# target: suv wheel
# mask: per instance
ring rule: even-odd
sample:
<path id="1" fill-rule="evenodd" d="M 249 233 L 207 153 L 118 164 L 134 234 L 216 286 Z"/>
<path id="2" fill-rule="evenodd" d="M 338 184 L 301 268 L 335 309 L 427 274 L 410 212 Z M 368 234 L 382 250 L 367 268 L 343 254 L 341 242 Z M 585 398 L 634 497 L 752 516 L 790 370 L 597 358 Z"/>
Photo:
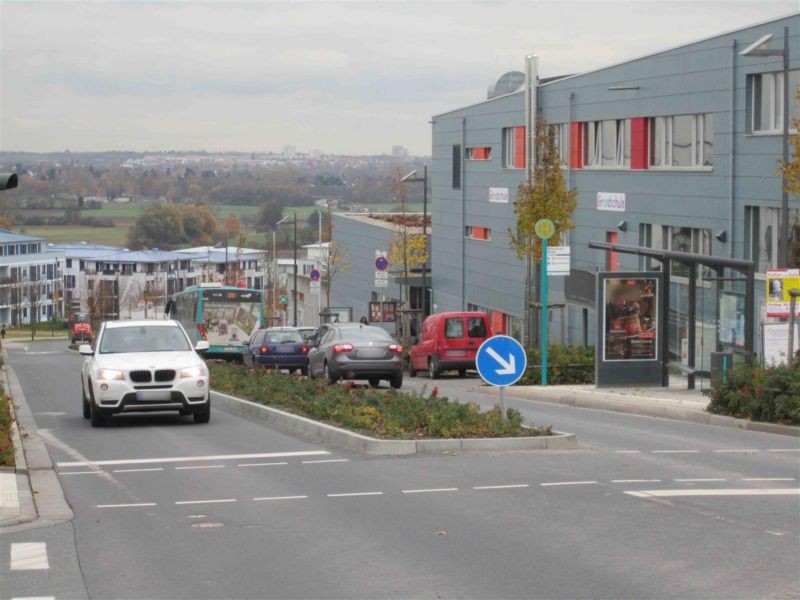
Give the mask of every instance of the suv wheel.
<path id="1" fill-rule="evenodd" d="M 107 424 L 107 417 L 101 413 L 94 401 L 91 397 L 89 402 L 90 406 L 90 414 L 91 426 L 95 428 L 105 427 Z"/>
<path id="2" fill-rule="evenodd" d="M 325 361 L 324 368 L 324 377 L 328 382 L 330 384 L 334 384 L 338 381 L 338 377 L 337 377 L 331 373 L 328 367 L 328 363 L 326 362 Z"/>
<path id="3" fill-rule="evenodd" d="M 193 418 L 195 423 L 204 424 L 210 421 L 211 412 L 210 405 L 210 400 L 202 411 L 193 413 Z"/>
<path id="4" fill-rule="evenodd" d="M 81 389 L 82 401 L 83 415 L 84 419 L 91 419 L 91 407 L 86 397 L 83 381 L 81 377 Z"/>

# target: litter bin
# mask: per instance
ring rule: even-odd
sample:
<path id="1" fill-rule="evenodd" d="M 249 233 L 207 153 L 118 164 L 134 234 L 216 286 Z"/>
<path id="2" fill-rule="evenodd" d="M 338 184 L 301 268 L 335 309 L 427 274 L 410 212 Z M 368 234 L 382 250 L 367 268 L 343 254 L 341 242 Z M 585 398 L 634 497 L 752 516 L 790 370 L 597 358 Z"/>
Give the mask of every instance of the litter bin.
<path id="1" fill-rule="evenodd" d="M 731 370 L 732 366 L 733 357 L 732 353 L 718 352 L 711 352 L 711 361 L 710 376 L 712 387 L 726 382 L 727 378 L 727 372 Z"/>

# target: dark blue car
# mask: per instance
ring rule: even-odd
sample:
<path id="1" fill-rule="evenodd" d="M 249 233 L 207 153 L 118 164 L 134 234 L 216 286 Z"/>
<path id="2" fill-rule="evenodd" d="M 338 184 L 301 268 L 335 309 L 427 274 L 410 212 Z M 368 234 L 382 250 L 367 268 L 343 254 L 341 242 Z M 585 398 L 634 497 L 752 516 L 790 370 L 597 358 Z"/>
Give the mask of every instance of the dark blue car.
<path id="1" fill-rule="evenodd" d="M 304 375 L 308 374 L 308 346 L 297 328 L 291 327 L 272 327 L 254 332 L 243 352 L 243 360 L 245 365 L 251 368 L 257 365 L 282 369 L 288 369 L 291 374 L 298 370 Z"/>

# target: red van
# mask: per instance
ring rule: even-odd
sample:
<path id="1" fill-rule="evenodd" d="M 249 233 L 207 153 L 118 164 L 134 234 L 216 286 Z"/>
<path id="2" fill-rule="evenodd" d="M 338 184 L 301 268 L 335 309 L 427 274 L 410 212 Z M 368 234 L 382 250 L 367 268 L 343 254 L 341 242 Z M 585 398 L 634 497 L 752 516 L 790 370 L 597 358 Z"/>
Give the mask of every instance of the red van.
<path id="1" fill-rule="evenodd" d="M 431 378 L 436 379 L 442 371 L 457 370 L 461 376 L 465 375 L 467 369 L 475 369 L 475 359 L 477 351 L 483 341 L 492 335 L 487 314 L 480 312 L 450 312 L 430 315 L 423 323 L 419 342 L 410 349 L 408 372 L 412 378 L 419 371 L 427 370 Z"/>

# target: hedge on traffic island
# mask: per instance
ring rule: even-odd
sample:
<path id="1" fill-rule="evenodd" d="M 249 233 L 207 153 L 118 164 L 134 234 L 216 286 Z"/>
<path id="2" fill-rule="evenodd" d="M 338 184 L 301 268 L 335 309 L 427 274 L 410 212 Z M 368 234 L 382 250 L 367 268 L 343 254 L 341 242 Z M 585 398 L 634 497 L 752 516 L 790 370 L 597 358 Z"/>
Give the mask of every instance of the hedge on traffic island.
<path id="1" fill-rule="evenodd" d="M 215 361 L 208 361 L 213 389 L 255 402 L 378 438 L 394 439 L 527 437 L 552 434 L 550 428 L 523 427 L 523 417 L 516 409 L 507 409 L 507 421 L 501 420 L 500 408 L 496 407 L 486 412 L 481 412 L 478 404 L 453 402 L 438 395 L 438 388 L 433 388 L 431 394 L 367 388 L 349 383 L 330 385 L 325 381 L 284 374 L 274 370 L 262 368 L 249 369 L 241 365 Z"/>
<path id="2" fill-rule="evenodd" d="M 595 351 L 594 347 L 585 347 L 580 345 L 552 344 L 548 347 L 548 383 L 552 385 L 565 384 L 594 384 L 594 375 Z M 523 377 L 519 380 L 518 385 L 537 385 L 541 383 L 541 353 L 540 348 L 527 348 L 527 359 L 528 367 Z"/>
<path id="3" fill-rule="evenodd" d="M 727 374 L 726 381 L 713 387 L 709 394 L 711 399 L 707 410 L 713 413 L 754 420 L 795 425 L 800 425 L 800 355 L 797 355 L 791 365 L 766 367 L 756 360 L 749 364 L 745 363 L 737 365 Z"/>
<path id="4" fill-rule="evenodd" d="M 15 464 L 15 453 L 11 433 L 13 419 L 10 407 L 11 399 L 6 393 L 1 383 L 0 386 L 0 467 L 13 467 Z M 2 366 L 2 360 L 0 360 L 0 366 Z"/>

